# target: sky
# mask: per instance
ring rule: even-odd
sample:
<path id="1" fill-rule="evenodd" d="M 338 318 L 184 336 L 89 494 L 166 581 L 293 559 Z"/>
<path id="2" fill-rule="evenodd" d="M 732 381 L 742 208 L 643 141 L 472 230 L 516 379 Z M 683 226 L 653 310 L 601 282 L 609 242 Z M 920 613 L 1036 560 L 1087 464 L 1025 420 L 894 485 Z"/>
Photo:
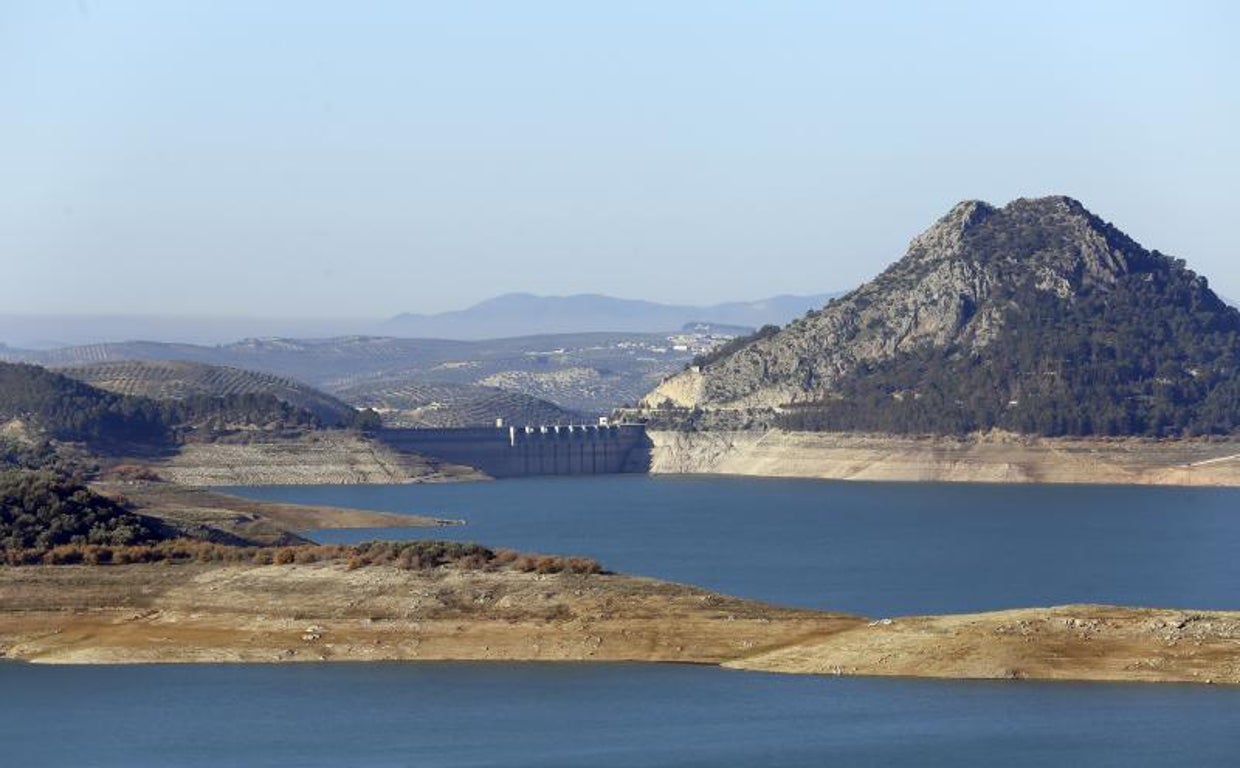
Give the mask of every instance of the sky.
<path id="1" fill-rule="evenodd" d="M 684 304 L 850 289 L 901 256 L 909 241 L 959 200 L 1069 194 L 1149 247 L 1184 258 L 1222 294 L 1240 298 L 1235 202 L 1240 163 L 1240 2 L 844 3 L 812 2 L 233 2 L 5 0 L 0 6 L 0 266 L 5 313 L 375 317 L 456 309 L 511 290 L 560 295 L 587 291 Z"/>

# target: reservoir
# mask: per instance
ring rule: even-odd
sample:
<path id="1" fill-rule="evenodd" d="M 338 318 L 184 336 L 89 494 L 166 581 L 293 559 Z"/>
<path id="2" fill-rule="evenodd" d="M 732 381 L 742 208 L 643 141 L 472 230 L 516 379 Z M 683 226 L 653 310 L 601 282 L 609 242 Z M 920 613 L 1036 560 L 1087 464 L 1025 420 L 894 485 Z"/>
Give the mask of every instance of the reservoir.
<path id="1" fill-rule="evenodd" d="M 594 556 L 608 569 L 693 584 L 721 592 L 783 604 L 858 613 L 874 617 L 1088 603 L 1229 610 L 1240 609 L 1240 490 L 1157 487 L 866 483 L 758 478 L 615 475 L 586 478 L 526 478 L 494 482 L 429 485 L 274 487 L 230 490 L 255 499 L 347 506 L 465 520 L 468 525 L 448 528 L 327 531 L 314 534 L 321 541 L 347 542 L 378 538 L 448 538 L 529 551 Z"/>
<path id="2" fill-rule="evenodd" d="M 1147 765 L 1234 766 L 1240 742 L 1240 690 L 1207 686 L 826 678 L 736 672 L 707 667 L 617 664 L 395 664 L 40 667 L 0 663 L 0 737 L 5 745 L 4 764 L 24 768 L 75 766 L 114 768 L 245 766 L 249 768 L 367 768 L 517 766 L 535 768 L 632 768 L 639 766 L 818 768 L 825 766 L 1089 766 L 1099 768 Z"/>
<path id="3" fill-rule="evenodd" d="M 6 765 L 37 766 L 603 766 L 850 766 L 1235 765 L 1240 743 L 1240 688 L 1217 686 L 960 681 L 788 676 L 676 665 L 457 663 L 52 667 L 0 663 L 0 730 Z M 535 551 L 591 555 L 613 570 L 659 577 L 779 603 L 862 613 L 873 617 L 1089 602 L 1234 610 L 1240 607 L 1240 491 L 1207 489 L 850 483 L 798 480 L 610 475 L 585 478 L 532 478 L 468 484 L 231 489 L 252 498 L 358 507 L 466 520 L 464 527 L 316 532 L 322 541 L 420 537 L 449 538 Z"/>

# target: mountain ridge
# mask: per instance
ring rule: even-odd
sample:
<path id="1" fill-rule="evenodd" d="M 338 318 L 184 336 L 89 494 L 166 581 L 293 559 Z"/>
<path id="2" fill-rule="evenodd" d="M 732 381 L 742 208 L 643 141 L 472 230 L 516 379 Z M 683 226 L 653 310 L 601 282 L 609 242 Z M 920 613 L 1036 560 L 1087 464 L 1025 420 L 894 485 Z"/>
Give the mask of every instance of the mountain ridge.
<path id="1" fill-rule="evenodd" d="M 525 293 L 508 293 L 485 300 L 465 309 L 433 314 L 404 313 L 391 318 L 384 326 L 383 331 L 394 335 L 462 339 L 478 339 L 560 333 L 603 332 L 635 332 L 650 333 L 675 331 L 691 323 L 707 323 L 755 328 L 771 323 L 783 324 L 807 311 L 820 307 L 835 294 L 827 293 L 808 295 L 783 294 L 754 301 L 728 302 L 705 306 L 666 304 L 645 300 L 619 298 L 597 293 L 548 296 Z"/>

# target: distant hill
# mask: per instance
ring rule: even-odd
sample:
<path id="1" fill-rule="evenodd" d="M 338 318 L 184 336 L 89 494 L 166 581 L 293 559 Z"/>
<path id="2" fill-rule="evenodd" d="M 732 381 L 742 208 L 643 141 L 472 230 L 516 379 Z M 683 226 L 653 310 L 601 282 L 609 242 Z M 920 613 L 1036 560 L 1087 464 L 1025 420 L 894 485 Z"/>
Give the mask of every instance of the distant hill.
<path id="1" fill-rule="evenodd" d="M 107 343 L 138 339 L 166 343 L 219 344 L 250 336 L 277 336 L 318 337 L 377 332 L 383 319 L 339 318 L 279 318 L 238 316 L 218 317 L 140 315 L 26 315 L 5 313 L 0 308 L 0 352 L 6 345 L 31 349 L 51 349 L 60 347 Z"/>
<path id="2" fill-rule="evenodd" d="M 800 296 L 782 295 L 758 301 L 725 303 L 709 306 L 672 305 L 640 300 L 623 299 L 597 294 L 582 294 L 567 296 L 540 296 L 515 292 L 487 300 L 466 309 L 429 315 L 403 314 L 391 319 L 383 328 L 386 334 L 413 337 L 464 339 L 484 339 L 545 334 L 597 332 L 620 332 L 653 333 L 674 331 L 692 323 L 706 323 L 754 328 L 771 323 L 784 324 L 812 309 L 820 309 L 833 294 Z"/>
<path id="3" fill-rule="evenodd" d="M 409 384 L 448 383 L 493 386 L 553 402 L 565 409 L 601 415 L 624 403 L 633 403 L 663 377 L 680 368 L 695 355 L 724 341 L 726 337 L 685 332 L 666 334 L 606 333 L 563 334 L 475 341 L 356 336 L 327 339 L 250 339 L 218 346 L 145 342 L 126 342 L 38 351 L 0 349 L 0 358 L 63 367 L 137 360 L 186 361 L 258 371 L 302 382 L 330 393 L 373 379 L 402 380 Z"/>
<path id="4" fill-rule="evenodd" d="M 331 338 L 347 336 L 390 336 L 477 340 L 556 333 L 611 332 L 661 333 L 673 331 L 692 321 L 753 328 L 772 322 L 781 324 L 825 303 L 829 295 L 801 296 L 779 296 L 764 300 L 698 307 L 671 305 L 593 295 L 541 297 L 510 293 L 462 310 L 429 315 L 404 314 L 390 319 L 317 317 L 307 318 L 105 315 L 28 315 L 0 313 L 0 352 L 18 353 L 23 350 L 45 350 L 138 340 L 170 344 L 219 345 L 246 337 L 279 338 Z"/>
<path id="5" fill-rule="evenodd" d="M 87 444 L 106 453 L 128 447 L 161 448 L 172 446 L 183 440 L 212 440 L 231 432 L 275 431 L 370 426 L 369 417 L 338 401 L 328 410 L 331 399 L 307 400 L 308 407 L 301 407 L 279 397 L 282 387 L 235 387 L 233 391 L 196 391 L 186 386 L 182 396 L 157 399 L 142 395 L 113 392 L 36 365 L 0 363 L 0 426 L 19 422 L 25 435 Z M 153 391 L 157 388 L 142 381 L 159 378 L 148 374 L 161 366 L 132 366 L 128 387 Z M 231 374 L 233 380 L 261 380 L 262 376 L 250 377 L 246 371 Z M 311 407 L 323 408 L 324 418 L 313 411 Z"/>
<path id="6" fill-rule="evenodd" d="M 1068 197 L 1017 200 L 1000 209 L 978 201 L 963 202 L 912 242 L 906 255 L 872 281 L 780 331 L 733 343 L 727 353 L 668 379 L 645 399 L 646 406 L 697 409 L 715 416 L 776 410 L 773 422 L 790 428 L 918 433 L 956 433 L 997 429 L 1044 435 L 1133 435 L 1166 436 L 1233 433 L 1240 427 L 1240 312 L 1224 303 L 1184 262 L 1145 248 Z"/>
<path id="7" fill-rule="evenodd" d="M 355 409 L 343 401 L 288 378 L 238 368 L 183 361 L 115 361 L 60 368 L 57 372 L 107 391 L 157 400 L 183 400 L 194 397 L 224 397 L 244 395 L 270 395 L 294 408 L 311 412 L 323 423 L 329 425 L 346 425 L 353 419 Z"/>
<path id="8" fill-rule="evenodd" d="M 446 427 L 491 426 L 500 418 L 509 426 L 583 423 L 584 416 L 541 399 L 499 388 L 457 383 L 427 383 L 398 378 L 361 383 L 337 390 L 339 397 L 360 407 L 372 408 L 379 412 L 386 427 Z"/>
<path id="9" fill-rule="evenodd" d="M 165 443 L 171 436 L 166 418 L 156 403 L 148 399 L 131 397 L 108 392 L 35 365 L 0 363 L 0 425 L 13 421 L 21 422 L 32 432 L 60 440 L 84 442 L 98 445 L 136 443 L 156 445 Z"/>

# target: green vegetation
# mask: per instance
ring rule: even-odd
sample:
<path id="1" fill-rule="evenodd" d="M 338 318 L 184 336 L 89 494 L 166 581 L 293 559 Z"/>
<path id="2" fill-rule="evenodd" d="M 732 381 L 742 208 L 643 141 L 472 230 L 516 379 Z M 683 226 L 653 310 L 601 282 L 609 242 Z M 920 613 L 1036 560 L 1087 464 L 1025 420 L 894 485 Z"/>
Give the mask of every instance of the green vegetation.
<path id="1" fill-rule="evenodd" d="M 775 335 L 780 331 L 780 327 L 775 325 L 764 325 L 756 331 L 748 335 L 736 337 L 709 351 L 698 355 L 693 358 L 691 365 L 700 367 L 704 367 L 735 353 L 755 342 Z"/>
<path id="2" fill-rule="evenodd" d="M 372 408 L 363 408 L 365 409 L 356 410 L 350 423 L 345 425 L 362 432 L 374 432 L 382 427 L 382 419 L 379 413 Z"/>
<path id="3" fill-rule="evenodd" d="M 796 430 L 848 430 L 943 434 L 1000 429 L 1047 436 L 1085 435 L 1170 437 L 1231 434 L 1240 429 L 1240 312 L 1227 306 L 1208 289 L 1205 281 L 1178 263 L 1156 254 L 1150 266 L 1119 276 L 1114 286 L 1096 286 L 1066 299 L 1022 281 L 998 298 L 1010 307 L 996 338 L 975 349 L 958 342 L 946 347 L 925 347 L 859 370 L 839 384 L 835 399 L 791 407 L 776 420 L 779 426 Z"/>
<path id="4" fill-rule="evenodd" d="M 78 477 L 88 476 L 98 471 L 98 466 L 85 454 L 47 440 L 28 442 L 0 437 L 0 471 L 9 470 L 46 470 L 67 476 Z"/>
<path id="5" fill-rule="evenodd" d="M 229 367 L 267 374 L 326 389 L 355 405 L 379 405 L 365 398 L 353 399 L 345 393 L 380 380 L 393 387 L 428 384 L 489 385 L 550 401 L 570 411 L 603 416 L 617 403 L 639 400 L 654 382 L 689 361 L 692 353 L 668 348 L 668 333 L 601 332 L 548 335 L 468 341 L 456 340 L 354 336 L 315 340 L 277 339 L 250 339 L 220 346 L 142 342 L 119 342 L 20 354 L 23 362 L 73 367 L 69 375 L 87 377 L 87 383 L 103 385 L 108 378 L 122 388 L 121 361 L 145 360 L 150 365 L 170 366 L 169 360 L 196 361 L 214 368 Z M 143 374 L 150 388 L 120 392 L 160 398 L 171 388 L 184 394 L 184 387 L 162 387 L 153 373 Z M 210 377 L 211 393 L 222 393 L 215 386 L 221 379 Z M 183 380 L 190 375 L 174 371 L 173 377 Z M 538 355 L 546 357 L 546 365 L 536 363 Z"/>
<path id="6" fill-rule="evenodd" d="M 378 415 L 371 410 L 357 411 L 350 409 L 337 420 L 327 424 L 311 410 L 290 404 L 271 393 L 248 392 L 219 395 L 196 394 L 178 399 L 158 400 L 106 391 L 34 365 L 0 363 L 0 422 L 14 419 L 22 420 L 47 437 L 61 441 L 80 442 L 105 449 L 120 445 L 156 447 L 172 445 L 189 437 L 210 437 L 236 429 L 286 430 L 344 427 L 366 430 L 378 427 Z"/>
<path id="7" fill-rule="evenodd" d="M 203 429 L 208 432 L 223 432 L 239 426 L 267 429 L 317 429 L 325 426 L 314 414 L 305 409 L 299 409 L 272 394 L 247 393 L 220 396 L 198 395 L 176 400 L 160 401 L 158 405 L 164 422 L 180 429 Z"/>
<path id="8" fill-rule="evenodd" d="M 57 372 L 92 386 L 121 395 L 143 397 L 161 402 L 195 400 L 200 403 L 205 398 L 219 398 L 221 402 L 241 405 L 262 406 L 258 419 L 275 412 L 269 405 L 234 396 L 259 395 L 273 396 L 292 407 L 292 412 L 310 411 L 324 427 L 342 427 L 350 425 L 354 419 L 354 408 L 342 401 L 295 380 L 266 373 L 234 367 L 184 361 L 129 360 L 125 361 L 101 362 L 58 369 Z"/>
<path id="9" fill-rule="evenodd" d="M 350 569 L 374 565 L 390 565 L 409 570 L 422 570 L 450 565 L 471 569 L 489 568 L 494 569 L 506 567 L 523 572 L 552 573 L 599 573 L 603 571 L 596 561 L 589 558 L 526 554 L 508 550 L 492 550 L 475 543 L 433 541 L 378 541 L 356 545 L 348 555 L 347 564 Z"/>
<path id="10" fill-rule="evenodd" d="M 168 439 L 168 428 L 157 404 L 151 400 L 127 397 L 106 392 L 34 365 L 0 363 L 0 421 L 20 418 L 54 439 L 98 444 L 133 443 L 161 444 Z"/>
<path id="11" fill-rule="evenodd" d="M 383 566 L 422 571 L 445 567 L 467 570 L 510 570 L 540 573 L 603 574 L 597 561 L 589 558 L 528 554 L 507 550 L 492 550 L 476 544 L 439 541 L 369 542 L 356 545 L 312 545 L 269 547 L 244 547 L 182 538 L 136 544 L 78 542 L 7 548 L 0 552 L 0 564 L 12 566 L 47 565 L 118 565 L 159 563 L 175 565 L 202 563 L 257 565 L 283 565 L 342 562 L 348 570 Z"/>
<path id="12" fill-rule="evenodd" d="M 6 549 L 47 549 L 60 545 L 128 545 L 155 541 L 162 538 L 157 522 L 132 513 L 119 504 L 88 489 L 80 480 L 48 471 L 0 471 L 0 544 Z"/>
<path id="13" fill-rule="evenodd" d="M 405 377 L 390 379 L 368 380 L 337 390 L 337 394 L 349 402 L 376 407 L 383 412 L 382 423 L 392 427 L 491 427 L 499 417 L 510 425 L 579 423 L 584 419 L 582 415 L 530 395 L 489 386 L 455 383 L 412 381 Z"/>

